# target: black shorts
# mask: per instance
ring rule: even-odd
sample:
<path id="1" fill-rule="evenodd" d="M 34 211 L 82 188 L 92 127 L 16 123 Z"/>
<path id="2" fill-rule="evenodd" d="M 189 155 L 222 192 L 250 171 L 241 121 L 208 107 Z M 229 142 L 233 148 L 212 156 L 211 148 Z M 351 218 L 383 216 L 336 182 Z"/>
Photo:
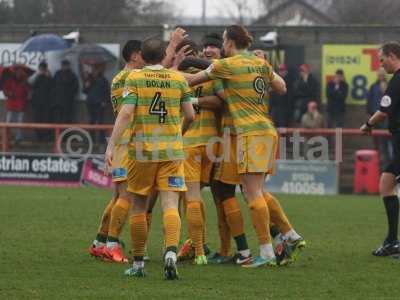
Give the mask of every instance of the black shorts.
<path id="1" fill-rule="evenodd" d="M 384 168 L 383 172 L 385 172 L 393 174 L 396 178 L 397 182 L 399 182 L 400 184 L 400 133 L 394 133 L 396 134 L 392 134 L 391 141 L 392 141 L 393 149 L 393 158 L 389 164 Z"/>

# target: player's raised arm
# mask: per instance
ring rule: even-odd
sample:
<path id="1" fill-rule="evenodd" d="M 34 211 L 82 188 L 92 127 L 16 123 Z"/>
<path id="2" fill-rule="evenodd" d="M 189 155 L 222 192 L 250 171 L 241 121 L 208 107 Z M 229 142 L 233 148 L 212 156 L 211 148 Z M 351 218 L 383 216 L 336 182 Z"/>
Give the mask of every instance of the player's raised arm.
<path id="1" fill-rule="evenodd" d="M 199 72 L 195 74 L 190 74 L 184 73 L 184 76 L 188 82 L 190 86 L 192 86 L 203 83 L 204 82 L 215 79 L 227 79 L 231 76 L 230 71 L 226 66 L 225 66 L 218 60 L 216 60 L 205 70 Z"/>
<path id="2" fill-rule="evenodd" d="M 193 86 L 211 80 L 207 75 L 206 71 L 205 70 L 194 74 L 186 73 L 182 73 L 182 74 L 188 82 L 189 86 Z"/>
<path id="3" fill-rule="evenodd" d="M 182 42 L 182 41 L 187 35 L 186 31 L 179 27 L 175 29 L 175 30 L 171 35 L 170 41 L 167 48 L 166 49 L 165 54 L 166 54 L 162 62 L 162 65 L 167 68 L 171 67 L 173 64 L 174 59 L 177 45 Z"/>
<path id="4" fill-rule="evenodd" d="M 193 74 L 187 73 L 182 73 L 182 74 L 188 82 L 189 86 L 193 86 L 210 80 L 213 78 L 209 78 L 208 74 L 207 74 L 206 70 Z M 188 50 L 190 53 L 190 47 L 191 46 L 187 45 L 183 47 L 175 54 L 174 62 L 172 68 L 178 70 L 178 66 L 184 61 L 188 54 Z"/>
<path id="5" fill-rule="evenodd" d="M 287 93 L 286 83 L 285 82 L 282 77 L 274 72 L 273 73 L 273 78 L 270 83 L 271 83 L 271 87 L 273 91 L 281 95 L 283 95 Z"/>
<path id="6" fill-rule="evenodd" d="M 183 59 L 183 61 L 179 64 L 178 69 L 180 71 L 184 71 L 190 68 L 195 68 L 200 70 L 204 70 L 208 68 L 211 64 L 211 62 L 207 60 L 198 57 L 190 56 Z"/>

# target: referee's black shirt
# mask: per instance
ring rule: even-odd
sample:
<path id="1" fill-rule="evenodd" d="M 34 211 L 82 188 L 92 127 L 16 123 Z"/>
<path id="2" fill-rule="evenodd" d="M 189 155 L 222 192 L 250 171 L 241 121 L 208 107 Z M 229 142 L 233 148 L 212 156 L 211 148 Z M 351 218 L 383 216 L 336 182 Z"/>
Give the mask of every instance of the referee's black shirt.
<path id="1" fill-rule="evenodd" d="M 380 111 L 388 114 L 388 120 L 389 122 L 388 127 L 389 131 L 393 134 L 400 134 L 400 68 L 394 74 L 390 81 L 389 81 L 387 89 L 384 95 L 381 100 L 380 105 Z"/>

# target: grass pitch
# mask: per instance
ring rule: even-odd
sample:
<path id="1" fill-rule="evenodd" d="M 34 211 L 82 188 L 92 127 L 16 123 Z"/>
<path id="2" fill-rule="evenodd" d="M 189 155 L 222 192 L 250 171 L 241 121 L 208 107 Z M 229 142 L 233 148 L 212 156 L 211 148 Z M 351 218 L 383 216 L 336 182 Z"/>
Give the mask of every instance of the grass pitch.
<path id="1" fill-rule="evenodd" d="M 155 208 L 148 247 L 151 262 L 146 265 L 147 277 L 135 279 L 123 277 L 125 266 L 101 262 L 90 258 L 86 250 L 95 236 L 100 216 L 106 203 L 111 197 L 111 191 L 87 188 L 75 189 L 53 189 L 41 187 L 1 187 L 0 192 L 0 299 L 224 299 L 393 299 L 397 284 L 389 278 L 398 278 L 400 262 L 391 258 L 374 258 L 370 253 L 382 240 L 386 232 L 386 223 L 383 206 L 377 197 L 359 196 L 343 196 L 329 197 L 280 195 L 280 200 L 294 226 L 307 240 L 308 246 L 298 262 L 291 266 L 271 269 L 262 268 L 249 270 L 231 265 L 211 265 L 198 267 L 187 264 L 179 266 L 181 281 L 165 282 L 162 275 L 162 231 L 159 205 Z M 218 245 L 215 208 L 207 191 L 206 194 L 208 212 L 207 221 L 209 244 L 214 251 Z M 254 254 L 258 253 L 255 235 L 250 222 L 248 210 L 243 208 L 249 242 Z M 128 228 L 125 228 L 122 239 L 129 245 Z M 186 226 L 184 225 L 181 239 L 186 238 Z"/>

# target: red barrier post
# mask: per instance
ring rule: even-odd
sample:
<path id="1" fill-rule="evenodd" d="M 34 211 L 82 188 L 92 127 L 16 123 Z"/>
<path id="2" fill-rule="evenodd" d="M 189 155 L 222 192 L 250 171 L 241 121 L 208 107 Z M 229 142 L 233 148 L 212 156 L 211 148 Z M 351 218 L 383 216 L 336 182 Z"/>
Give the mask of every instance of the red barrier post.
<path id="1" fill-rule="evenodd" d="M 55 132 L 54 136 L 55 140 L 54 147 L 54 153 L 61 153 L 61 141 L 59 140 L 60 138 L 60 129 L 61 128 L 58 127 L 54 128 L 54 134 Z"/>
<path id="2" fill-rule="evenodd" d="M 2 152 L 7 152 L 8 148 L 8 132 L 7 127 L 1 127 L 2 137 Z"/>

